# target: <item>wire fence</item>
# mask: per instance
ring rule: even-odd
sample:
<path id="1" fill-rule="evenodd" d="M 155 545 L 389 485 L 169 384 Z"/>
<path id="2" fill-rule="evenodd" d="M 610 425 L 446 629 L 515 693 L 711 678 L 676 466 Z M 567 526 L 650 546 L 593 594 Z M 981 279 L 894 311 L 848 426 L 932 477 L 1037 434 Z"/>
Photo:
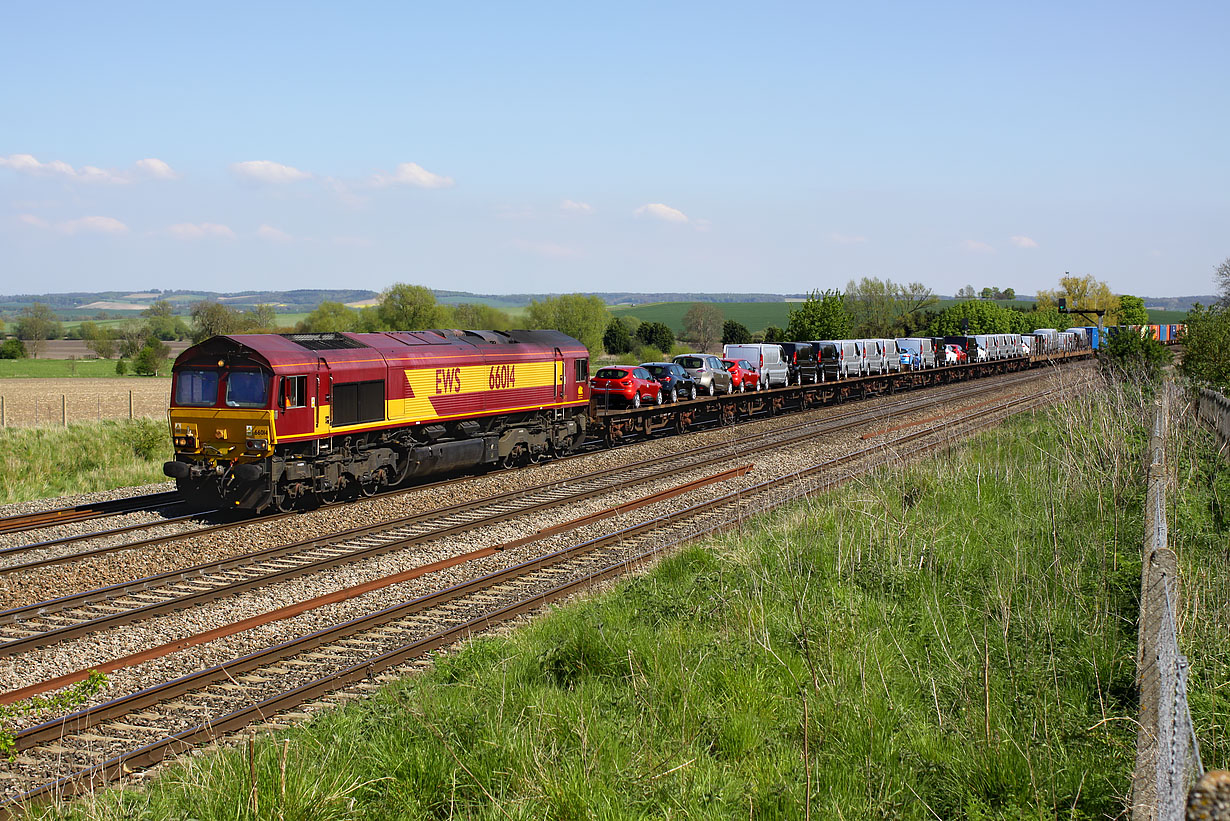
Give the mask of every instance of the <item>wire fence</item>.
<path id="1" fill-rule="evenodd" d="M 1208 801 L 1205 774 L 1187 700 L 1188 660 L 1179 645 L 1177 613 L 1180 607 L 1181 588 L 1176 554 L 1170 549 L 1166 502 L 1168 478 L 1165 443 L 1169 414 L 1169 389 L 1162 391 L 1156 404 L 1146 466 L 1147 483 L 1138 647 L 1138 680 L 1141 706 L 1136 763 L 1133 779 L 1132 818 L 1153 821 L 1182 821 L 1186 819 L 1230 819 L 1230 810 L 1222 800 Z"/>
<path id="2" fill-rule="evenodd" d="M 1215 433 L 1219 450 L 1223 457 L 1230 460 L 1230 399 L 1218 392 L 1202 387 L 1198 392 L 1197 401 L 1197 413 L 1200 421 L 1212 428 Z"/>

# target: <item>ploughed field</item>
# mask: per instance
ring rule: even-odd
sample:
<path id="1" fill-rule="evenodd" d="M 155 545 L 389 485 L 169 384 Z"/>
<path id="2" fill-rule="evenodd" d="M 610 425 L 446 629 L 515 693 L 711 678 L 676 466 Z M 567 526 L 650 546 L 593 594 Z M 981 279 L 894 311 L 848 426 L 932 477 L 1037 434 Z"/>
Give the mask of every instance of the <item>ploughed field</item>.
<path id="1" fill-rule="evenodd" d="M 3 400 L 3 426 L 59 425 L 66 423 L 129 418 L 131 396 L 131 413 L 134 418 L 151 417 L 165 417 L 169 400 L 171 379 L 167 378 L 133 377 L 129 378 L 14 378 L 0 380 L 0 396 Z"/>

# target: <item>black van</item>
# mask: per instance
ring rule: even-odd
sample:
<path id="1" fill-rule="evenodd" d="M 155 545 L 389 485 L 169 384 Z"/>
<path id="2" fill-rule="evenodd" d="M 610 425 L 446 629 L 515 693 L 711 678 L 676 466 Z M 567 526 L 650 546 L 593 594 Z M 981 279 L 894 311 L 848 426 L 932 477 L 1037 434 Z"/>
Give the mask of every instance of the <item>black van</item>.
<path id="1" fill-rule="evenodd" d="M 815 350 L 810 342 L 789 342 L 780 344 L 783 350 L 784 358 L 788 367 L 788 379 L 790 384 L 817 383 L 819 379 Z"/>

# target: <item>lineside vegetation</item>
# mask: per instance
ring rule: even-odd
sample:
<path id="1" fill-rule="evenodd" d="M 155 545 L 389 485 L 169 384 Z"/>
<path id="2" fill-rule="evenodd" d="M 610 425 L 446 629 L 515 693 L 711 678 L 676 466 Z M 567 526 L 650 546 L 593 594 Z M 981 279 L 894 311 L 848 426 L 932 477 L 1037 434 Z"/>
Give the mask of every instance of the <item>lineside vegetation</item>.
<path id="1" fill-rule="evenodd" d="M 52 427 L 0 428 L 0 505 L 64 495 L 99 491 L 166 481 L 161 464 L 172 455 L 165 421 L 154 419 L 134 419 L 71 424 L 66 428 Z"/>

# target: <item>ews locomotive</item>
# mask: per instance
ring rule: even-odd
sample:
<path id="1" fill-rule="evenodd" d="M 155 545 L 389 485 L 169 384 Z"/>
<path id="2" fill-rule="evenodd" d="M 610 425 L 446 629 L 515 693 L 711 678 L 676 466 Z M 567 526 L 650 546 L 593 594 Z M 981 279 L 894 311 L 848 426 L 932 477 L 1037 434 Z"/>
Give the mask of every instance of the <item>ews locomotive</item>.
<path id="1" fill-rule="evenodd" d="M 484 465 L 512 465 L 570 451 L 584 440 L 589 396 L 588 350 L 578 341 L 556 331 L 487 331 L 431 330 L 418 332 L 230 335 L 213 337 L 187 349 L 175 360 L 169 420 L 176 457 L 163 467 L 185 497 L 201 505 L 287 510 L 313 500 L 331 501 L 343 495 L 368 494 L 414 477 Z"/>

